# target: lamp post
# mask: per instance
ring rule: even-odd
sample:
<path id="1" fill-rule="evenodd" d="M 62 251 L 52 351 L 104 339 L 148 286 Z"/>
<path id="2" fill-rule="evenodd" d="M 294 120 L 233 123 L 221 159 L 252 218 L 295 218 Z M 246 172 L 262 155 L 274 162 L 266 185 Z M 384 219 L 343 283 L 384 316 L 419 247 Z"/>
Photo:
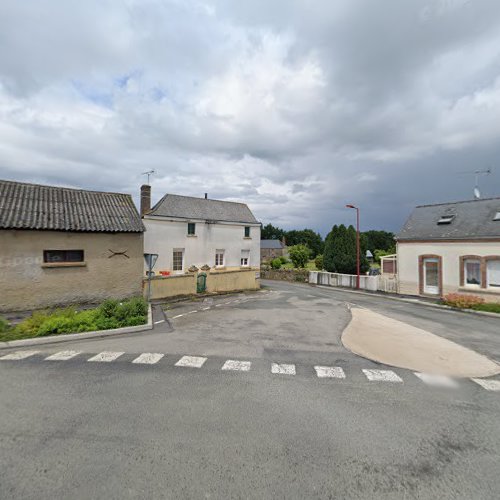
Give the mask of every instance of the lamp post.
<path id="1" fill-rule="evenodd" d="M 356 209 L 356 266 L 357 272 L 356 285 L 356 289 L 360 289 L 360 233 L 359 220 L 360 222 L 359 213 L 359 208 L 351 204 L 347 204 L 345 208 Z"/>

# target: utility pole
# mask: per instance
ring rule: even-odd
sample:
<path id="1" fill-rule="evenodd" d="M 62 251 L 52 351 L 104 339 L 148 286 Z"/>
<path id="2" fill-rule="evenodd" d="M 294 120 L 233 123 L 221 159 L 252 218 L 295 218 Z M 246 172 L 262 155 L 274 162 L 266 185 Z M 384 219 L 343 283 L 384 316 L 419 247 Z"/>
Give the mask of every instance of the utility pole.
<path id="1" fill-rule="evenodd" d="M 356 266 L 357 272 L 356 285 L 356 289 L 360 289 L 360 212 L 359 208 L 351 204 L 347 204 L 345 208 L 356 209 Z"/>

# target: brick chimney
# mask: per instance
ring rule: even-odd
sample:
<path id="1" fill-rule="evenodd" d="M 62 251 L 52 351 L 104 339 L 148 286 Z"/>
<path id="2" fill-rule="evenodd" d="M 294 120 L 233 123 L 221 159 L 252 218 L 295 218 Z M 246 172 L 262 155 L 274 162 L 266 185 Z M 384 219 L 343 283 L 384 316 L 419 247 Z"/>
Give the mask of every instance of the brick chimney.
<path id="1" fill-rule="evenodd" d="M 150 211 L 151 207 L 151 186 L 149 185 L 142 185 L 141 188 L 141 193 L 140 210 L 141 216 L 143 216 L 148 212 Z"/>

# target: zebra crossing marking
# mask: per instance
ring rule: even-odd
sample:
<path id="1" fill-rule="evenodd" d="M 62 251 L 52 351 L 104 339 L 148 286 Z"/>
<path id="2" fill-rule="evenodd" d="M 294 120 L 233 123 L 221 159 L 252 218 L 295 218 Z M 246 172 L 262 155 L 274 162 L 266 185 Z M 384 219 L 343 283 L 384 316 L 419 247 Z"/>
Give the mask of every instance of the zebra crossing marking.
<path id="1" fill-rule="evenodd" d="M 79 351 L 68 350 L 66 351 L 61 351 L 51 355 L 45 358 L 46 361 L 65 361 L 75 357 L 83 352 Z"/>
<path id="2" fill-rule="evenodd" d="M 201 368 L 206 361 L 207 359 L 206 357 L 192 356 L 188 356 L 186 355 L 181 358 L 176 364 L 175 362 L 175 366 L 184 367 Z"/>
<path id="3" fill-rule="evenodd" d="M 318 378 L 335 378 L 344 379 L 345 375 L 344 370 L 340 367 L 317 366 L 313 366 L 316 372 Z"/>
<path id="4" fill-rule="evenodd" d="M 456 380 L 455 380 L 450 377 L 443 375 L 425 373 L 417 372 L 413 373 L 421 380 L 428 385 L 435 387 L 439 387 L 457 389 L 459 385 Z"/>
<path id="5" fill-rule="evenodd" d="M 243 371 L 248 372 L 246 371 L 250 371 L 251 366 L 251 362 L 247 361 L 229 360 L 227 360 L 222 367 L 221 370 Z"/>
<path id="6" fill-rule="evenodd" d="M 483 388 L 489 391 L 500 391 L 500 380 L 491 380 L 476 378 L 472 378 L 471 380 Z"/>
<path id="7" fill-rule="evenodd" d="M 284 364 L 272 363 L 271 371 L 274 375 L 275 374 L 296 375 L 296 368 L 294 364 Z"/>
<path id="8" fill-rule="evenodd" d="M 105 351 L 98 354 L 87 360 L 89 362 L 110 362 L 114 361 L 119 357 L 125 353 L 123 352 L 115 352 Z"/>
<path id="9" fill-rule="evenodd" d="M 158 353 L 142 353 L 142 354 L 133 360 L 132 363 L 139 364 L 155 364 L 161 359 L 164 357 L 164 354 Z"/>
<path id="10" fill-rule="evenodd" d="M 369 381 L 397 382 L 402 383 L 403 381 L 396 373 L 391 370 L 362 369 L 363 372 Z"/>
<path id="11" fill-rule="evenodd" d="M 22 360 L 34 355 L 38 353 L 40 351 L 18 351 L 6 355 L 0 358 L 0 360 Z"/>

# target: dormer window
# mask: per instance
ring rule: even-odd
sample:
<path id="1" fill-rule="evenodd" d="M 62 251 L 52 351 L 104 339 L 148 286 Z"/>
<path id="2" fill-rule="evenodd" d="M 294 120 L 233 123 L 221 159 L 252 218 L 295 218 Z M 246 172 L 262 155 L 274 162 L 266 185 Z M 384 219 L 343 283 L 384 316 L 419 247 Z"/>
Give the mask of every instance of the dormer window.
<path id="1" fill-rule="evenodd" d="M 495 221 L 500 221 L 500 210 L 498 210 L 495 215 L 493 219 Z"/>
<path id="2" fill-rule="evenodd" d="M 440 225 L 445 224 L 450 224 L 455 217 L 455 215 L 453 214 L 447 214 L 442 216 L 441 217 L 436 224 Z"/>

